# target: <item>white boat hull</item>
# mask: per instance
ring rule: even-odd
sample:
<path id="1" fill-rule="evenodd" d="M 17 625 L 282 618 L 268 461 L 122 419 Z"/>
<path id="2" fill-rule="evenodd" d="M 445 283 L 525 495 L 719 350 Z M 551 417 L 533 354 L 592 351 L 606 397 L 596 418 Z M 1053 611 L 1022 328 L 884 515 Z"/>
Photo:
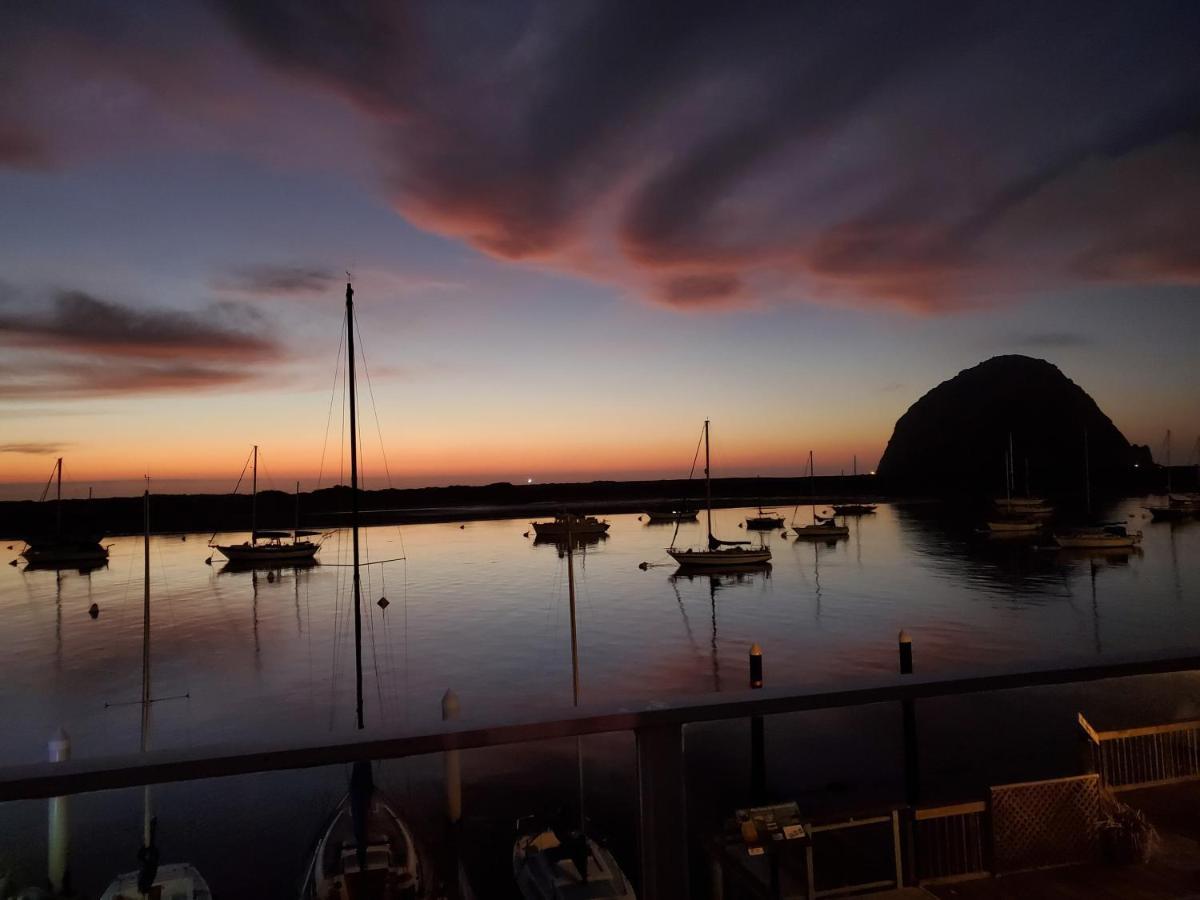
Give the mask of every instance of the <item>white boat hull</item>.
<path id="1" fill-rule="evenodd" d="M 118 876 L 101 896 L 101 900 L 145 900 L 146 896 L 160 897 L 164 900 L 211 900 L 212 896 L 210 888 L 198 871 L 189 864 L 169 864 L 159 865 L 150 895 L 143 895 L 138 888 L 138 871 L 128 873 Z"/>
<path id="2" fill-rule="evenodd" d="M 367 834 L 366 869 L 358 867 L 350 797 L 346 797 L 334 813 L 319 840 L 301 892 L 302 900 L 332 900 L 355 896 L 360 891 L 383 898 L 427 898 L 430 891 L 422 860 L 411 832 L 385 796 L 376 789 L 371 795 L 366 824 Z"/>

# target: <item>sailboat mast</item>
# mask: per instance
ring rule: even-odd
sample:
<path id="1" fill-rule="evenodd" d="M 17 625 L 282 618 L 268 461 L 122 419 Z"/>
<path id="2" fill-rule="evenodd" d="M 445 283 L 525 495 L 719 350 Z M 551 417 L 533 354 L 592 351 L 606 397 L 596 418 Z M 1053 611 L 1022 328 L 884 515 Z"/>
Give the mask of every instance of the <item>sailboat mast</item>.
<path id="1" fill-rule="evenodd" d="M 1085 496 L 1086 510 L 1090 515 L 1091 511 L 1090 474 L 1090 454 L 1087 429 L 1085 427 L 1084 431 L 1085 477 Z"/>
<path id="2" fill-rule="evenodd" d="M 62 504 L 61 495 L 62 473 L 62 458 L 58 458 L 56 466 L 57 478 L 56 501 L 56 537 L 61 538 L 62 526 Z"/>
<path id="3" fill-rule="evenodd" d="M 357 445 L 355 366 L 353 312 L 353 289 L 348 281 L 346 289 L 346 318 L 347 322 L 348 382 L 350 406 L 351 517 L 352 529 L 353 583 L 355 646 L 356 702 L 356 720 L 359 731 L 364 728 L 362 672 L 361 602 L 359 527 Z"/>
<path id="4" fill-rule="evenodd" d="M 1006 461 L 1006 499 L 1011 500 L 1014 479 L 1013 474 L 1013 451 L 1012 432 L 1008 433 L 1008 451 Z"/>
<path id="5" fill-rule="evenodd" d="M 709 542 L 708 546 L 711 548 L 713 535 L 711 522 L 712 518 L 712 511 L 710 465 L 709 429 L 710 425 L 709 420 L 706 419 L 704 424 L 705 446 L 705 482 L 707 521 L 707 530 Z"/>
<path id="6" fill-rule="evenodd" d="M 567 541 L 567 561 L 571 640 L 573 707 L 579 707 L 579 673 L 577 636 L 575 584 L 573 562 L 573 540 L 570 514 L 568 514 L 566 535 Z M 579 794 L 580 833 L 586 833 L 584 806 L 584 770 L 582 746 L 582 737 L 577 735 L 576 741 Z"/>
<path id="7" fill-rule="evenodd" d="M 295 492 L 295 513 L 294 520 L 293 543 L 298 539 L 298 535 L 300 520 L 300 484 L 297 480 Z"/>
<path id="8" fill-rule="evenodd" d="M 150 649 L 150 495 L 148 485 L 144 492 L 144 586 L 143 609 L 143 643 L 140 747 L 142 754 L 147 751 L 151 694 Z M 144 791 L 143 847 L 150 847 L 152 826 L 150 786 L 146 785 Z"/>
<path id="9" fill-rule="evenodd" d="M 256 513 L 257 501 L 257 469 L 258 445 L 253 445 L 253 454 L 252 485 L 251 532 L 251 545 L 256 544 L 257 521 Z"/>
<path id="10" fill-rule="evenodd" d="M 810 498 L 812 521 L 815 526 L 817 522 L 815 511 L 815 472 L 813 460 L 813 451 L 810 449 L 810 458 L 809 462 L 810 476 Z"/>
<path id="11" fill-rule="evenodd" d="M 568 518 L 566 535 L 567 543 L 567 564 L 571 641 L 573 705 L 577 707 L 579 703 L 579 675 L 577 637 L 575 585 L 573 562 L 573 543 L 570 518 Z"/>
<path id="12" fill-rule="evenodd" d="M 1169 428 L 1166 433 L 1166 475 L 1167 493 L 1170 494 L 1172 489 L 1171 476 L 1171 432 Z"/>

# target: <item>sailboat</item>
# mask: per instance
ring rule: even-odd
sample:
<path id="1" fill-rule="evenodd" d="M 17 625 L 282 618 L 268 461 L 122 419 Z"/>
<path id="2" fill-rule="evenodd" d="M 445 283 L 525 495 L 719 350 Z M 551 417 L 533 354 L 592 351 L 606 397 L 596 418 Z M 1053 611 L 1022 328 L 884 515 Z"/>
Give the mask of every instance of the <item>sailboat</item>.
<path id="1" fill-rule="evenodd" d="M 184 863 L 159 865 L 160 852 L 157 843 L 157 821 L 153 814 L 151 785 L 144 787 L 142 848 L 137 855 L 140 868 L 117 877 L 101 896 L 101 900 L 145 900 L 149 898 L 160 898 L 188 900 L 211 900 L 211 890 L 202 876 L 192 865 Z M 149 741 L 149 714 L 151 702 L 150 607 L 150 494 L 148 488 L 144 494 L 144 566 L 143 641 L 140 750 L 145 754 Z"/>
<path id="2" fill-rule="evenodd" d="M 301 888 L 303 900 L 332 900 L 344 898 L 379 898 L 413 900 L 432 897 L 431 879 L 411 830 L 396 811 L 394 803 L 374 784 L 371 760 L 360 760 L 353 764 L 349 791 L 322 829 Z M 351 487 L 351 512 L 357 729 L 364 729 L 358 475 L 353 296 L 352 285 L 347 282 L 346 299 Z"/>
<path id="3" fill-rule="evenodd" d="M 704 423 L 705 467 L 705 496 L 707 520 L 707 544 L 705 548 L 680 550 L 671 545 L 666 551 L 680 566 L 695 567 L 721 567 L 755 565 L 770 562 L 772 552 L 766 547 L 751 548 L 748 541 L 729 541 L 715 538 L 712 531 L 712 512 L 710 454 L 710 422 L 706 419 Z"/>
<path id="4" fill-rule="evenodd" d="M 1189 518 L 1194 514 L 1200 511 L 1200 498 L 1196 495 L 1175 495 L 1172 491 L 1171 446 L 1171 431 L 1167 430 L 1165 441 L 1165 463 L 1167 504 L 1144 507 L 1150 512 L 1153 521 L 1176 521 Z"/>
<path id="5" fill-rule="evenodd" d="M 1056 530 L 1053 534 L 1053 539 L 1058 547 L 1066 549 L 1104 549 L 1131 548 L 1141 543 L 1142 535 L 1141 531 L 1131 532 L 1125 522 L 1114 522 L 1063 530 Z M 1091 509 L 1090 470 L 1090 456 L 1087 431 L 1084 430 L 1084 458 L 1085 494 L 1087 509 L 1090 515 Z"/>
<path id="6" fill-rule="evenodd" d="M 576 900 L 608 898 L 615 900 L 635 900 L 633 889 L 611 852 L 589 835 L 583 811 L 584 789 L 584 770 L 581 738 L 576 737 L 576 749 L 579 778 L 579 821 L 562 821 L 543 824 L 533 817 L 518 820 L 512 860 L 514 878 L 521 893 L 528 900 Z M 573 559 L 572 532 L 568 529 L 566 549 L 571 631 L 573 706 L 579 706 L 579 673 L 575 607 L 575 585 Z"/>
<path id="7" fill-rule="evenodd" d="M 849 535 L 849 528 L 845 525 L 838 525 L 833 517 L 819 517 L 816 512 L 815 499 L 815 471 L 812 451 L 810 450 L 809 468 L 810 472 L 810 494 L 812 518 L 812 524 L 799 526 L 795 524 L 794 517 L 792 525 L 797 539 L 804 539 L 815 538 L 819 539 L 836 538 Z"/>
<path id="8" fill-rule="evenodd" d="M 987 521 L 987 530 L 994 535 L 1005 536 L 1027 535 L 1034 534 L 1042 530 L 1043 525 L 1034 514 L 1044 509 L 1044 502 L 1037 498 L 1013 498 L 1012 493 L 1014 484 L 1012 437 L 1010 432 L 1004 462 L 1006 493 L 1005 498 L 993 501 L 998 513 L 994 513 Z"/>
<path id="9" fill-rule="evenodd" d="M 873 514 L 876 512 L 877 504 L 866 503 L 857 499 L 852 502 L 840 504 L 836 504 L 832 507 L 834 515 L 851 516 L 859 516 Z M 853 476 L 857 482 L 857 456 L 853 455 Z"/>
<path id="10" fill-rule="evenodd" d="M 296 516 L 295 527 L 290 531 L 265 531 L 257 529 L 257 477 L 258 445 L 253 446 L 253 456 L 251 515 L 251 536 L 250 541 L 235 545 L 217 545 L 210 542 L 210 546 L 222 553 L 231 563 L 248 564 L 264 564 L 291 561 L 311 561 L 320 548 L 320 544 L 306 539 L 322 533 L 317 531 L 299 529 L 299 481 L 296 486 Z"/>
<path id="11" fill-rule="evenodd" d="M 52 534 L 29 535 L 24 538 L 26 546 L 20 553 L 29 563 L 44 566 L 51 566 L 55 564 L 91 566 L 98 566 L 108 559 L 109 549 L 99 543 L 104 535 L 77 531 L 73 533 L 64 529 L 62 510 L 62 458 L 58 458 L 51 476 L 56 482 L 55 513 L 55 526 Z M 44 500 L 49 488 L 49 481 L 40 499 Z"/>

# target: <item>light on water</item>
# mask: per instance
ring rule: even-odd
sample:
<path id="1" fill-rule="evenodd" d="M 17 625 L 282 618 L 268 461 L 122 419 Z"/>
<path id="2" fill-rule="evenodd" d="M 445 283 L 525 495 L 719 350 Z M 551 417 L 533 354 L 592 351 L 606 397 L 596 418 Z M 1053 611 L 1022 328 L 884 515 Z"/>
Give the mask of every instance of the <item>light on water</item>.
<path id="1" fill-rule="evenodd" d="M 576 552 L 583 703 L 606 704 L 742 688 L 741 678 L 719 674 L 740 671 L 750 643 L 763 643 L 772 686 L 822 685 L 850 676 L 894 671 L 896 633 L 903 627 L 915 634 L 918 673 L 1024 668 L 1175 649 L 1200 622 L 1188 592 L 1196 586 L 1200 524 L 1142 525 L 1146 537 L 1140 551 L 1097 556 L 1031 549 L 1027 543 L 991 542 L 940 519 L 935 507 L 885 505 L 874 515 L 852 520 L 850 537 L 834 542 L 799 542 L 764 533 L 775 555 L 769 572 L 732 576 L 677 576 L 664 551 L 674 526 L 648 526 L 632 515 L 612 515 L 609 537 Z M 364 645 L 369 729 L 392 734 L 436 725 L 441 693 L 451 685 L 461 696 L 464 713 L 498 721 L 560 711 L 570 706 L 569 624 L 566 609 L 565 563 L 553 545 L 534 545 L 522 520 L 496 520 L 365 529 L 366 558 L 403 560 L 364 568 Z M 247 741 L 284 743 L 346 733 L 353 727 L 353 649 L 349 597 L 348 541 L 337 533 L 327 540 L 315 568 L 249 572 L 204 565 L 206 536 L 155 536 L 152 557 L 154 695 L 187 697 L 154 705 L 155 748 Z M 137 707 L 111 706 L 137 698 L 141 652 L 141 538 L 113 538 L 109 565 L 86 575 L 5 567 L 0 574 L 0 602 L 6 624 L 0 644 L 6 663 L 0 698 L 9 719 L 22 724 L 0 735 L 0 755 L 9 764 L 42 759 L 45 737 L 64 724 L 73 734 L 76 757 L 136 751 Z M 717 510 L 714 531 L 734 538 L 747 510 Z M 678 543 L 700 540 L 703 523 L 684 523 Z M 1132 501 L 1112 511 L 1114 519 L 1141 510 Z M 95 621 L 86 614 L 93 601 L 101 610 Z"/>
<path id="2" fill-rule="evenodd" d="M 917 675 L 1028 669 L 1175 650 L 1200 624 L 1193 598 L 1200 579 L 1200 522 L 1160 524 L 1134 519 L 1146 538 L 1134 552 L 1082 555 L 987 539 L 931 504 L 881 505 L 875 515 L 849 520 L 850 536 L 833 542 L 796 541 L 775 530 L 761 535 L 774 552 L 770 571 L 733 575 L 679 574 L 665 553 L 675 525 L 646 525 L 633 514 L 611 516 L 609 536 L 575 551 L 582 703 L 610 706 L 747 689 L 747 648 L 763 645 L 767 687 L 830 686 L 896 672 L 896 635 L 902 627 L 913 635 Z M 570 710 L 571 674 L 565 559 L 554 544 L 536 544 L 524 519 L 364 528 L 364 559 L 397 561 L 363 568 L 364 659 L 368 733 L 380 735 L 439 729 L 441 696 L 449 686 L 460 696 L 464 723 L 539 719 Z M 314 568 L 230 572 L 217 558 L 207 567 L 206 535 L 160 535 L 152 539 L 152 749 L 277 746 L 350 738 L 354 733 L 353 637 L 348 532 L 329 536 Z M 7 765 L 41 761 L 48 737 L 63 725 L 72 736 L 74 759 L 137 752 L 142 628 L 141 537 L 113 538 L 109 564 L 90 573 L 0 569 L 5 671 L 0 700 L 11 727 L 0 732 L 0 754 Z M 346 774 L 335 768 L 163 786 L 160 813 L 173 848 L 185 848 L 221 896 L 247 896 L 281 873 L 298 872 L 317 828 L 345 790 Z M 770 718 L 767 761 L 773 782 L 815 810 L 837 784 L 839 802 L 865 803 L 896 788 L 897 718 L 891 712 L 860 710 Z M 1073 715 L 1083 693 L 1040 694 L 1055 728 L 999 735 L 990 716 L 1023 716 L 1020 695 L 969 703 L 949 699 L 923 705 L 924 753 L 940 784 L 995 776 L 996 768 L 961 743 L 973 739 L 1011 758 L 1003 778 L 1054 775 L 1073 751 Z M 505 821 L 560 801 L 574 786 L 573 746 L 549 744 L 465 753 L 466 812 Z M 133 866 L 141 795 L 123 792 L 75 798 L 73 815 L 89 846 L 74 850 L 73 866 L 84 887 Z M 631 737 L 588 738 L 589 811 L 627 859 L 635 859 Z M 688 771 L 721 773 L 710 798 L 692 797 L 693 813 L 737 803 L 744 784 L 745 735 L 735 724 L 688 729 Z M 441 762 L 421 758 L 379 764 L 379 775 L 418 823 L 438 820 Z M 0 826 L 27 837 L 8 849 L 36 859 L 44 851 L 42 803 L 0 806 Z M 1191 715 L 1200 692 L 1191 677 L 1173 680 L 1168 715 Z M 748 509 L 716 510 L 714 532 L 736 539 Z M 255 845 L 256 875 L 222 849 L 230 836 Z M 701 542 L 702 521 L 680 526 L 679 546 Z M 1140 502 L 1128 501 L 1106 512 L 1111 520 L 1141 515 Z M 1049 751 L 1047 733 L 1066 751 Z"/>

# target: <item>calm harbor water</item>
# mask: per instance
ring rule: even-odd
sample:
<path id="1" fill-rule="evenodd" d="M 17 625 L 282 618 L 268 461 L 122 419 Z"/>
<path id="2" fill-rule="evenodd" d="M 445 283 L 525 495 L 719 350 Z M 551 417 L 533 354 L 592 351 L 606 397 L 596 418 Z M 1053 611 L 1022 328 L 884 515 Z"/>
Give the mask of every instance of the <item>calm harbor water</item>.
<path id="1" fill-rule="evenodd" d="M 850 537 L 831 543 L 798 542 L 766 533 L 775 558 L 769 572 L 721 577 L 679 575 L 664 552 L 674 526 L 648 526 L 632 514 L 612 516 L 609 537 L 576 553 L 581 682 L 585 704 L 657 699 L 745 688 L 747 648 L 756 640 L 764 647 L 768 685 L 823 685 L 896 670 L 896 632 L 910 630 L 920 674 L 1024 669 L 1183 648 L 1200 625 L 1200 522 L 1152 525 L 1132 499 L 1105 512 L 1110 519 L 1131 519 L 1146 535 L 1139 551 L 1093 555 L 1034 549 L 1028 542 L 990 542 L 928 505 L 884 505 L 873 515 L 850 521 Z M 437 726 L 442 693 L 451 686 L 460 696 L 464 719 L 499 721 L 561 711 L 572 703 L 566 565 L 556 546 L 534 544 L 525 521 L 499 520 L 367 529 L 364 559 L 392 561 L 364 568 L 364 659 L 368 732 L 399 733 Z M 151 745 L 154 749 L 314 741 L 353 734 L 353 630 L 349 595 L 348 532 L 328 538 L 313 569 L 246 572 L 205 565 L 207 535 L 155 536 L 151 546 L 153 704 Z M 71 734 L 75 758 L 137 752 L 142 648 L 142 539 L 114 537 L 108 566 L 89 573 L 0 569 L 0 653 L 5 661 L 0 688 L 0 763 L 13 765 L 45 759 L 46 740 L 62 726 Z M 338 770 L 228 780 L 229 788 L 170 786 L 161 793 L 181 800 L 172 832 L 197 862 L 207 858 L 218 895 L 240 896 L 251 883 L 203 838 L 216 819 L 237 818 L 252 837 L 255 821 L 291 822 L 288 837 L 266 842 L 265 858 L 291 867 L 346 783 Z M 537 753 L 488 751 L 467 778 L 479 806 L 503 816 L 527 811 L 518 798 L 496 799 L 486 788 L 511 796 L 514 783 L 535 790 L 573 783 L 569 755 L 547 747 L 554 777 L 533 774 Z M 123 792 L 78 800 L 77 829 L 130 819 L 128 836 L 96 840 L 75 867 L 95 894 L 116 856 L 133 869 L 139 795 Z M 387 764 L 383 773 L 414 807 L 436 807 L 441 765 L 429 760 Z M 0 806 L 9 854 L 36 856 L 44 834 L 44 804 Z M 629 786 L 630 740 L 594 740 L 588 755 L 621 786 Z M 835 754 L 840 719 L 830 714 L 805 732 L 809 745 Z M 742 740 L 715 730 L 696 756 L 718 767 Z M 715 512 L 716 533 L 736 538 L 747 509 Z M 1174 694 L 1172 713 L 1189 714 L 1200 691 L 1186 678 Z M 596 809 L 620 831 L 633 802 Z M 703 522 L 682 525 L 678 544 L 699 545 Z M 878 742 L 890 742 L 895 723 L 888 719 Z"/>

